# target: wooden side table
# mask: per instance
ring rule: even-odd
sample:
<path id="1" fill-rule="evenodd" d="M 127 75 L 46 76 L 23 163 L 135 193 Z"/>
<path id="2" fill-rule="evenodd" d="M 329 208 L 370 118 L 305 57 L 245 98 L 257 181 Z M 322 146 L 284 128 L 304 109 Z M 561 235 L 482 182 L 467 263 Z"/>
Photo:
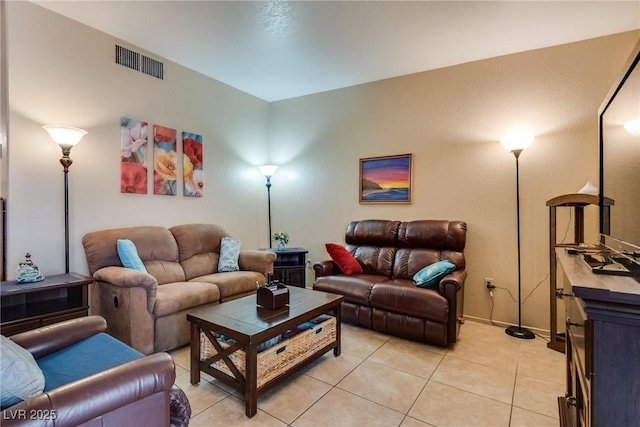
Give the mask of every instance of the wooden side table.
<path id="1" fill-rule="evenodd" d="M 88 285 L 93 282 L 92 278 L 75 273 L 48 276 L 43 281 L 31 283 L 20 283 L 16 280 L 0 282 L 0 334 L 7 336 L 66 320 L 88 315 Z"/>
<path id="2" fill-rule="evenodd" d="M 262 249 L 262 250 L 271 251 L 277 254 L 277 258 L 274 263 L 273 278 L 282 282 L 287 285 L 306 288 L 306 255 L 308 252 L 305 248 L 293 247 L 280 250 L 273 248 Z"/>

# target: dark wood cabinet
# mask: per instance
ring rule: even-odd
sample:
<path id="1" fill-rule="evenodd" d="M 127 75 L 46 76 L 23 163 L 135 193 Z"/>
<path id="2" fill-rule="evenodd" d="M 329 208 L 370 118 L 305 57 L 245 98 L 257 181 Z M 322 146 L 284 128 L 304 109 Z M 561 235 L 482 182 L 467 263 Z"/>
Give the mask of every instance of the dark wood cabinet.
<path id="1" fill-rule="evenodd" d="M 303 248 L 292 248 L 283 249 L 271 248 L 265 250 L 274 252 L 278 255 L 274 265 L 273 278 L 280 281 L 284 284 L 303 288 L 306 287 L 306 254 L 309 252 Z"/>
<path id="2" fill-rule="evenodd" d="M 43 281 L 31 283 L 20 283 L 16 281 L 6 281 L 0 282 L 0 331 L 3 335 L 7 336 L 44 326 L 58 322 L 88 315 L 88 285 L 93 282 L 91 278 L 74 273 L 48 276 Z"/>
<path id="3" fill-rule="evenodd" d="M 640 329 L 640 281 L 630 277 L 593 274 L 580 255 L 569 255 L 565 249 L 557 248 L 556 253 L 563 274 L 564 288 L 566 295 L 566 324 L 567 330 L 566 349 L 567 371 L 567 394 L 559 398 L 560 420 L 562 426 L 596 427 L 601 426 L 637 426 L 640 419 Z"/>

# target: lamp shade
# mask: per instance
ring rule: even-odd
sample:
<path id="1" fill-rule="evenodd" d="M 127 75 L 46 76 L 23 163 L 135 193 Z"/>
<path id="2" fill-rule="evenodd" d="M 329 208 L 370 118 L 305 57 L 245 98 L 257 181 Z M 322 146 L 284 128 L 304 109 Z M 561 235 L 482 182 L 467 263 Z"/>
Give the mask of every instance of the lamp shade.
<path id="1" fill-rule="evenodd" d="M 523 133 L 516 133 L 508 135 L 501 139 L 501 143 L 505 149 L 510 150 L 508 151 L 522 150 L 530 146 L 534 138 L 532 134 L 521 132 Z"/>
<path id="2" fill-rule="evenodd" d="M 640 136 L 640 118 L 634 120 L 628 121 L 624 123 L 624 127 L 627 132 L 635 136 Z"/>
<path id="3" fill-rule="evenodd" d="M 49 134 L 54 141 L 58 144 L 62 146 L 74 146 L 79 143 L 83 136 L 87 134 L 88 132 L 82 129 L 67 126 L 51 125 L 42 126 Z"/>
<path id="4" fill-rule="evenodd" d="M 258 167 L 258 168 L 265 177 L 270 177 L 274 174 L 278 167 L 279 166 L 273 165 L 263 165 Z"/>

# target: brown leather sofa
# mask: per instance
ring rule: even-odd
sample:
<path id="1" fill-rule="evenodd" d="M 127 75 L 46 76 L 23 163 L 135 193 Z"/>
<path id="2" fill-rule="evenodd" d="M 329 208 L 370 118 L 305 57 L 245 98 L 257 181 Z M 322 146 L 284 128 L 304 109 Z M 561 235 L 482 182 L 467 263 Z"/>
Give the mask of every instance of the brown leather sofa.
<path id="1" fill-rule="evenodd" d="M 364 220 L 352 222 L 347 226 L 345 240 L 347 249 L 363 268 L 362 274 L 344 275 L 333 261 L 322 261 L 313 265 L 316 277 L 313 287 L 318 290 L 341 294 L 346 298 L 341 309 L 342 321 L 359 325 L 375 330 L 418 341 L 429 342 L 444 346 L 456 342 L 460 326 L 463 322 L 464 284 L 466 278 L 464 250 L 466 242 L 467 223 L 461 221 L 425 220 L 406 222 L 383 220 Z M 420 288 L 413 283 L 412 278 L 422 268 L 441 260 L 447 260 L 456 265 L 456 269 L 443 277 L 436 288 Z"/>
<path id="2" fill-rule="evenodd" d="M 172 358 L 166 353 L 157 353 L 130 362 L 43 393 L 4 410 L 1 423 L 3 427 L 16 426 L 104 426 L 188 426 L 191 411 L 188 401 L 181 390 L 174 386 L 175 368 Z M 10 339 L 30 352 L 36 360 L 71 346 L 83 340 L 106 330 L 105 320 L 98 316 L 91 316 L 72 320 L 14 335 Z"/>
<path id="3" fill-rule="evenodd" d="M 238 262 L 240 271 L 222 272 L 217 271 L 222 237 L 230 236 L 219 226 L 211 224 L 186 224 L 168 228 L 157 226 L 143 226 L 96 231 L 84 235 L 83 243 L 89 271 L 96 281 L 90 286 L 92 314 L 102 315 L 108 321 L 108 333 L 144 354 L 173 349 L 189 342 L 189 323 L 186 318 L 186 313 L 193 309 L 219 303 L 252 294 L 256 292 L 256 282 L 265 283 L 267 274 L 272 271 L 276 254 L 268 251 L 250 250 L 241 250 Z M 119 238 L 133 241 L 147 272 L 124 268 L 118 255 L 116 243 Z"/>

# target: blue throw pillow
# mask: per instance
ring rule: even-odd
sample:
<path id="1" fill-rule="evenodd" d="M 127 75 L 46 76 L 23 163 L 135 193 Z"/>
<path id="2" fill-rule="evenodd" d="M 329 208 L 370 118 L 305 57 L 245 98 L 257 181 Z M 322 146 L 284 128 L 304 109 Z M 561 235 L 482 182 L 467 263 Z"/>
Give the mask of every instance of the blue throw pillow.
<path id="1" fill-rule="evenodd" d="M 432 264 L 420 270 L 414 275 L 413 280 L 416 286 L 424 288 L 438 285 L 442 277 L 455 269 L 456 267 L 453 263 L 443 260 Z"/>
<path id="2" fill-rule="evenodd" d="M 238 239 L 227 237 L 222 237 L 221 242 L 220 253 L 218 267 L 218 272 L 226 272 L 239 271 L 238 261 L 240 249 L 240 240 Z"/>
<path id="3" fill-rule="evenodd" d="M 125 239 L 117 239 L 117 250 L 120 260 L 124 267 L 137 270 L 146 273 L 147 271 L 143 263 L 138 254 L 137 249 L 135 245 L 131 240 Z"/>

